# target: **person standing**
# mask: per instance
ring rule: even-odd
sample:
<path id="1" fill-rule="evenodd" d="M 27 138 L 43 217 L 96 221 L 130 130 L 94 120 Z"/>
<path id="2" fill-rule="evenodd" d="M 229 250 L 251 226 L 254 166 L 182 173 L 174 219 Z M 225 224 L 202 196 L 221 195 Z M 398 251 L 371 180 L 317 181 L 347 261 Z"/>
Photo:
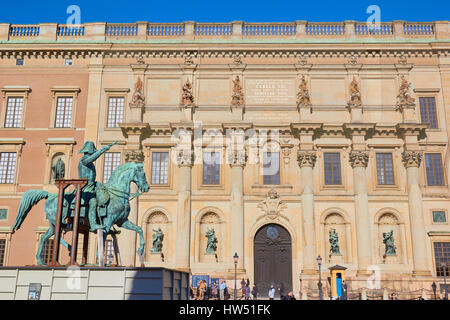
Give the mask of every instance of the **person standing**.
<path id="1" fill-rule="evenodd" d="M 244 288 L 244 294 L 245 300 L 249 300 L 250 298 L 250 288 L 246 283 L 246 286 Z"/>
<path id="2" fill-rule="evenodd" d="M 342 289 L 342 300 L 347 300 L 347 285 L 345 281 L 346 280 L 343 280 L 341 285 Z"/>
<path id="3" fill-rule="evenodd" d="M 212 286 L 211 292 L 212 296 L 213 299 L 217 300 L 218 298 L 218 288 L 216 282 L 214 282 Z"/>
<path id="4" fill-rule="evenodd" d="M 280 296 L 280 300 L 284 300 L 285 297 L 284 292 L 284 287 L 283 283 L 281 283 L 278 289 Z"/>
<path id="5" fill-rule="evenodd" d="M 258 292 L 256 284 L 253 286 L 252 293 L 251 291 L 253 298 L 253 300 L 257 300 L 257 294 Z"/>
<path id="6" fill-rule="evenodd" d="M 268 293 L 269 297 L 270 300 L 274 300 L 275 294 L 275 289 L 273 285 L 271 285 L 271 286 Z"/>
<path id="7" fill-rule="evenodd" d="M 225 281 L 222 280 L 219 287 L 219 294 L 220 300 L 225 300 L 225 293 L 226 285 Z"/>

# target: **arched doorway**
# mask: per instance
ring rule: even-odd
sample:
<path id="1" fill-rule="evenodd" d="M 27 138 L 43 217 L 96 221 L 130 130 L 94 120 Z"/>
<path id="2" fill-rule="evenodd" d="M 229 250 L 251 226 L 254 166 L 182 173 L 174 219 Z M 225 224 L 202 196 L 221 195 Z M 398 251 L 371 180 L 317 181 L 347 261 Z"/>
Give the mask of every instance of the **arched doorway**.
<path id="1" fill-rule="evenodd" d="M 269 224 L 260 228 L 257 232 L 254 239 L 254 281 L 257 286 L 259 296 L 267 296 L 271 283 L 277 289 L 282 283 L 285 295 L 292 290 L 292 248 L 291 237 L 288 231 L 283 227 L 277 224 Z M 276 289 L 276 296 L 279 296 L 279 291 Z"/>

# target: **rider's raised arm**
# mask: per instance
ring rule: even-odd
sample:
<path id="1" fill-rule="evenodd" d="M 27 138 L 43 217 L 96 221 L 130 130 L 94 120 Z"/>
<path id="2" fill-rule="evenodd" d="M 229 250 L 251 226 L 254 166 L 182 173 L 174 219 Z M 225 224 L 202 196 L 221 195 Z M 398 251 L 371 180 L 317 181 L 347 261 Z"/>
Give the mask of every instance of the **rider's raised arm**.
<path id="1" fill-rule="evenodd" d="M 104 152 L 108 151 L 110 147 L 108 146 L 104 146 L 106 147 L 103 147 L 99 150 L 96 151 L 92 154 L 82 158 L 82 160 L 81 160 L 84 165 L 86 165 L 93 162 L 99 158 Z"/>

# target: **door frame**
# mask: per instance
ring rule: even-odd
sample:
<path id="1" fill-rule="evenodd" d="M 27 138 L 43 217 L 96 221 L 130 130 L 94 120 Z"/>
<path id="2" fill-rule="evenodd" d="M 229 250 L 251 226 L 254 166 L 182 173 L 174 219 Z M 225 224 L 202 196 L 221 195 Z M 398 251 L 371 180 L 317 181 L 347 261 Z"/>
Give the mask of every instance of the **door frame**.
<path id="1" fill-rule="evenodd" d="M 246 264 L 246 266 L 252 286 L 255 282 L 255 266 L 254 261 L 255 257 L 254 253 L 255 243 L 255 237 L 257 232 L 262 228 L 267 225 L 272 224 L 277 224 L 286 229 L 289 234 L 291 238 L 291 253 L 292 290 L 294 294 L 299 291 L 299 281 L 297 281 L 299 273 L 296 271 L 301 269 L 298 262 L 302 255 L 301 246 L 296 239 L 300 239 L 300 234 L 295 233 L 294 229 L 295 230 L 289 222 L 287 218 L 283 216 L 280 216 L 275 219 L 270 219 L 266 217 L 261 217 L 252 227 L 247 238 L 249 241 L 249 248 L 247 256 L 249 258 Z"/>

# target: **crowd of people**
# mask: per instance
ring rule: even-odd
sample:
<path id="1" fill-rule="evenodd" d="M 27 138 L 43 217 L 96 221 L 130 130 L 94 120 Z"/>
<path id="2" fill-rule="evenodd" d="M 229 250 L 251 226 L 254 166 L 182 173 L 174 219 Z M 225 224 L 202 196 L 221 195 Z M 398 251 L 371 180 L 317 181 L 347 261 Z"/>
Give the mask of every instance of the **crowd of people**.
<path id="1" fill-rule="evenodd" d="M 216 280 L 210 285 L 207 284 L 205 280 L 200 280 L 195 287 L 190 287 L 190 299 L 195 300 L 229 300 L 231 297 L 226 281 L 222 280 L 219 284 Z M 250 283 L 249 279 L 240 281 L 241 287 L 238 292 L 237 300 L 258 300 L 258 288 L 255 283 L 250 290 Z M 284 287 L 282 283 L 277 289 L 279 294 L 280 300 L 297 300 L 291 290 L 286 296 L 285 294 Z M 275 289 L 274 285 L 271 285 L 268 294 L 270 300 L 275 300 Z"/>

